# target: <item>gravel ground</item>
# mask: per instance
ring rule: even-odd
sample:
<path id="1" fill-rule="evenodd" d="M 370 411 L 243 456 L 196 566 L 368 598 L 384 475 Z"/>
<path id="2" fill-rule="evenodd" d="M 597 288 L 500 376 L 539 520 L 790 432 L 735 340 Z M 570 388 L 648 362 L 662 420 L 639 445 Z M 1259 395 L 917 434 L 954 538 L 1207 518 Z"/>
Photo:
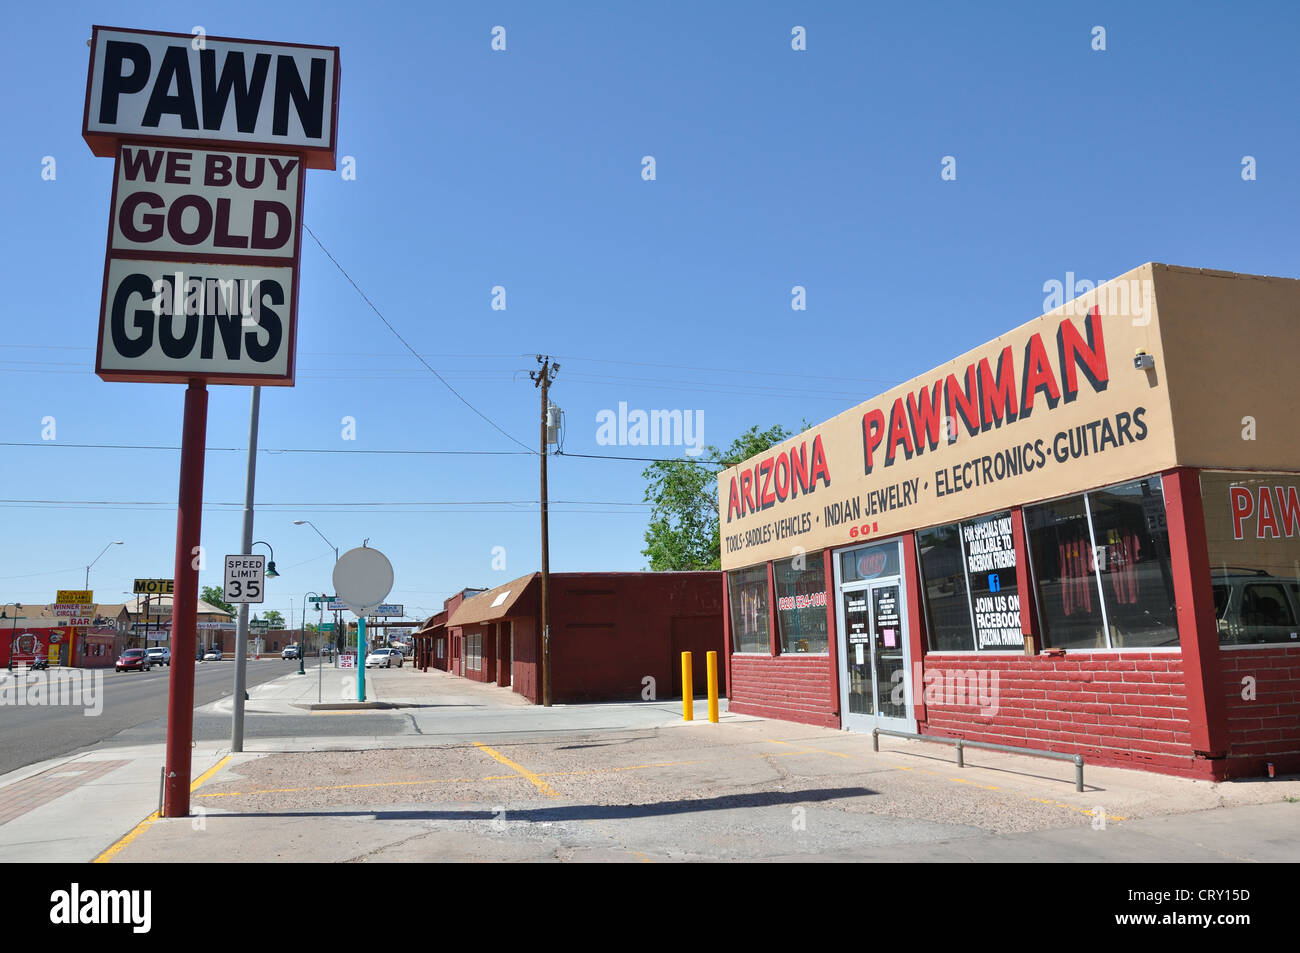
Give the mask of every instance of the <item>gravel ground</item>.
<path id="1" fill-rule="evenodd" d="M 1216 854 L 1200 842 L 1216 820 L 1192 812 L 1243 805 L 1290 808 L 1283 797 L 1300 797 L 1300 780 L 1214 784 L 1133 771 L 1087 767 L 1085 793 L 1074 792 L 1072 764 L 993 752 L 968 751 L 966 768 L 957 768 L 952 748 L 886 738 L 873 754 L 870 736 L 739 716 L 724 716 L 722 724 L 682 723 L 669 706 L 637 708 L 645 728 L 561 727 L 587 718 L 590 726 L 619 720 L 608 707 L 587 712 L 516 708 L 517 717 L 503 720 L 500 698 L 458 679 L 418 679 L 397 671 L 375 679 L 376 692 L 394 697 L 410 688 L 430 689 L 437 706 L 417 715 L 425 736 L 379 730 L 388 714 L 371 714 L 374 736 L 334 739 L 330 749 L 239 754 L 192 799 L 199 818 L 159 821 L 118 856 L 123 861 L 537 861 L 998 859 L 1122 861 L 1132 859 L 1253 859 L 1248 821 L 1215 814 L 1225 824 L 1245 824 L 1246 837 L 1233 828 Z M 1289 844 L 1286 833 L 1263 836 L 1255 848 Z M 1170 814 L 1179 836 L 1146 822 Z M 1289 814 L 1266 818 L 1284 832 L 1294 827 Z"/>
<path id="2" fill-rule="evenodd" d="M 664 729 L 493 744 L 494 751 L 534 773 L 553 795 L 471 743 L 419 749 L 274 753 L 229 768 L 202 791 L 196 801 L 212 809 L 245 813 L 321 811 L 392 805 L 511 805 L 510 810 L 546 811 L 548 815 L 582 817 L 597 808 L 632 807 L 670 814 L 780 807 L 787 824 L 793 807 L 815 807 L 821 816 L 837 815 L 836 825 L 863 825 L 878 817 L 1002 834 L 1090 824 L 1091 800 L 1075 795 L 1066 769 L 1055 779 L 1031 779 L 1032 793 L 986 782 L 960 783 L 955 765 L 913 756 L 834 751 L 823 738 L 777 743 L 771 725 L 714 726 L 708 734 L 695 730 Z"/>

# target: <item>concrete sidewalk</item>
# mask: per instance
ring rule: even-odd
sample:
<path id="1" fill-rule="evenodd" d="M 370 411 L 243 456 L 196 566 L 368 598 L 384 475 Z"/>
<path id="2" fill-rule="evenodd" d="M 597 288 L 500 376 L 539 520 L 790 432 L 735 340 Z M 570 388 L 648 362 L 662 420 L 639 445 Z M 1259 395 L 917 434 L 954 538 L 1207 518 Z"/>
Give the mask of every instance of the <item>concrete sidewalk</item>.
<path id="1" fill-rule="evenodd" d="M 101 747 L 0 777 L 0 859 L 11 861 L 90 861 L 115 844 L 114 861 L 419 860 L 1087 860 L 1289 860 L 1300 855 L 1299 779 L 1214 784 L 1120 769 L 1086 767 L 1084 793 L 1074 792 L 1072 765 L 998 752 L 968 751 L 966 768 L 957 769 L 951 747 L 886 738 L 874 753 L 868 736 L 729 714 L 709 725 L 703 698 L 696 701 L 696 721 L 685 724 L 677 701 L 537 707 L 503 688 L 409 668 L 367 671 L 367 697 L 402 706 L 394 711 L 316 712 L 309 717 L 351 729 L 312 736 L 274 736 L 275 725 L 304 725 L 305 709 L 332 687 L 337 700 L 355 680 L 355 671 L 291 672 L 251 690 L 246 715 L 265 729 L 238 755 L 211 743 L 195 747 L 193 776 L 218 768 L 192 795 L 193 818 L 155 819 L 164 746 Z M 209 714 L 230 712 L 229 698 L 199 709 Z"/>

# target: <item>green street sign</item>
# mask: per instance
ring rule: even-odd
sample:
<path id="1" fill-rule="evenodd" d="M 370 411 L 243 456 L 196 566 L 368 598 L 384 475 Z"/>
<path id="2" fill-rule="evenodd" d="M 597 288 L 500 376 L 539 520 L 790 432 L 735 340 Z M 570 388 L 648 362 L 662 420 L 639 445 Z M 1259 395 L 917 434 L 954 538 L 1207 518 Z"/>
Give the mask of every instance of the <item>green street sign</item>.
<path id="1" fill-rule="evenodd" d="M 324 623 L 319 626 L 319 631 L 326 632 L 334 632 L 334 623 Z"/>
<path id="2" fill-rule="evenodd" d="M 335 600 L 335 596 L 311 596 L 308 601 L 314 604 L 318 604 L 330 602 Z"/>

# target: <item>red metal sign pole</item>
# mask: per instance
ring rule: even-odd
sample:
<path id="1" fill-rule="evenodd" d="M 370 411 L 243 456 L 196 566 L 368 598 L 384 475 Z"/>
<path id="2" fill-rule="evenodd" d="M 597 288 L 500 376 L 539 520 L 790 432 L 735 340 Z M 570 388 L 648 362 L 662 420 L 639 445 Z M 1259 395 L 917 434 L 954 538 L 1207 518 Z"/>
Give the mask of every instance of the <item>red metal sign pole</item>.
<path id="1" fill-rule="evenodd" d="M 185 393 L 174 580 L 172 637 L 166 746 L 164 817 L 184 817 L 189 815 L 192 760 L 194 681 L 200 542 L 208 394 L 203 379 L 191 379 Z"/>

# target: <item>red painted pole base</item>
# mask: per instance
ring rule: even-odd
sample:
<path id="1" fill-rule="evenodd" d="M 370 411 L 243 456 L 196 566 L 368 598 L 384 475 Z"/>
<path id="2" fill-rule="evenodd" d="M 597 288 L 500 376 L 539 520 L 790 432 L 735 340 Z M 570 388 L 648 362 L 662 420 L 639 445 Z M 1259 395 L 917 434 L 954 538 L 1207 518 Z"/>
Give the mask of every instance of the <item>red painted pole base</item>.
<path id="1" fill-rule="evenodd" d="M 178 501 L 177 538 L 175 560 L 171 655 L 167 726 L 163 817 L 188 817 L 190 807 L 196 635 L 202 505 L 208 396 L 205 381 L 190 380 L 185 396 Z"/>

